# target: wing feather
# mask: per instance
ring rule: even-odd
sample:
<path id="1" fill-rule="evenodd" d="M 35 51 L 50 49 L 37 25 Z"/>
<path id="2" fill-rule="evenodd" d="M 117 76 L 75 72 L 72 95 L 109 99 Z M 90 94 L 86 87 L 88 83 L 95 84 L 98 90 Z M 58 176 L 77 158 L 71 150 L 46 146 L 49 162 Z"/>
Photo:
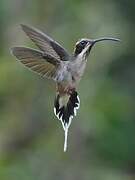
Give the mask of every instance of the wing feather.
<path id="1" fill-rule="evenodd" d="M 11 48 L 11 50 L 12 53 L 20 62 L 33 71 L 44 77 L 51 78 L 51 79 L 55 79 L 56 75 L 57 75 L 57 71 L 60 64 L 60 61 L 59 61 L 53 57 L 44 53 L 40 51 L 38 51 L 34 49 L 23 47 L 15 47 Z"/>
<path id="2" fill-rule="evenodd" d="M 60 60 L 65 61 L 69 60 L 70 57 L 67 51 L 59 44 L 51 38 L 45 34 L 38 30 L 32 27 L 26 26 L 28 25 L 22 25 L 21 23 L 21 26 L 23 30 L 27 35 L 40 49 L 41 50 L 45 52 L 47 54 L 51 55 L 57 59 Z"/>

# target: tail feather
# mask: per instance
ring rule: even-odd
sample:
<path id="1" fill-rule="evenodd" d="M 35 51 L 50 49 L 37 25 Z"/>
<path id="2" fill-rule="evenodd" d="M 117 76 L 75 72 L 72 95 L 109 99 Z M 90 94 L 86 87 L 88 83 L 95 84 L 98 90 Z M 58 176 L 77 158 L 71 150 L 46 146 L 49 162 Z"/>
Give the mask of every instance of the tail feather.
<path id="1" fill-rule="evenodd" d="M 68 95 L 64 95 L 62 96 L 58 94 L 56 97 L 54 104 L 54 112 L 58 119 L 61 121 L 63 128 L 65 132 L 65 136 L 64 151 L 65 152 L 67 148 L 67 143 L 68 129 L 71 123 L 74 116 L 76 116 L 77 110 L 78 108 L 79 110 L 80 104 L 80 100 L 77 92 L 75 91 L 73 91 L 72 94 Z"/>

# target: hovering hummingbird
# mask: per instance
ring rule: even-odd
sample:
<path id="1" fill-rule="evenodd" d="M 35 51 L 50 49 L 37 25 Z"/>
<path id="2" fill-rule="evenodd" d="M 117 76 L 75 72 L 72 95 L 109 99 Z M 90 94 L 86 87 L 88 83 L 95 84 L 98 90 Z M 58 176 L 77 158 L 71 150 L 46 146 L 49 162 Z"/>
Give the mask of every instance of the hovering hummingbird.
<path id="1" fill-rule="evenodd" d="M 44 78 L 45 77 L 54 80 L 56 84 L 56 96 L 54 102 L 54 113 L 61 122 L 65 132 L 64 153 L 67 148 L 67 142 L 68 130 L 72 120 L 80 106 L 80 100 L 76 89 L 81 78 L 84 73 L 87 61 L 88 56 L 90 53 L 92 47 L 98 42 L 107 40 L 114 41 L 121 41 L 118 39 L 109 37 L 105 37 L 97 39 L 82 39 L 77 41 L 73 54 L 71 55 L 59 44 L 51 38 L 37 29 L 30 27 L 26 25 L 21 25 L 22 29 L 31 40 L 37 45 L 40 50 L 37 50 L 26 47 L 14 47 L 10 49 L 12 53 L 20 62 L 33 71 L 37 73 Z"/>

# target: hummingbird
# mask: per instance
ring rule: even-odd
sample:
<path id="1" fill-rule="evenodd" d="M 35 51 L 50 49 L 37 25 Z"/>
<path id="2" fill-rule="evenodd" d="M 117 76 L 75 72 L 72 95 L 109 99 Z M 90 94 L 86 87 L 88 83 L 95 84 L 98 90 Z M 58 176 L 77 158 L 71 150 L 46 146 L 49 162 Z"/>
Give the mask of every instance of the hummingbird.
<path id="1" fill-rule="evenodd" d="M 46 78 L 53 80 L 56 84 L 56 94 L 54 102 L 54 113 L 57 118 L 61 121 L 64 131 L 65 138 L 64 143 L 64 153 L 67 149 L 67 144 L 68 130 L 72 121 L 73 117 L 76 116 L 78 110 L 80 106 L 80 99 L 77 90 L 78 85 L 84 73 L 86 67 L 87 59 L 93 46 L 98 42 L 109 40 L 107 41 L 114 41 L 118 42 L 120 39 L 110 37 L 106 37 L 95 39 L 91 39 L 83 38 L 76 42 L 74 50 L 72 54 L 69 54 L 66 49 L 61 46 L 60 44 L 44 33 L 37 29 L 30 26 L 21 24 L 22 29 L 26 34 L 35 44 L 39 49 L 39 50 L 21 46 L 13 47 L 11 48 L 11 52 L 16 58 L 20 62 L 26 67 L 40 75 L 41 77 Z"/>

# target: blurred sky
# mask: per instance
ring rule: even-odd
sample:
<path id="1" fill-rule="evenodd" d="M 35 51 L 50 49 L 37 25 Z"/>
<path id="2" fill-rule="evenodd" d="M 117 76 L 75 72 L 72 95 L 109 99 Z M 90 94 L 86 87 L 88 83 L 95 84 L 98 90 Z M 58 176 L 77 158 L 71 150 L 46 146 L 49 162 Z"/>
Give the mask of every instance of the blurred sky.
<path id="1" fill-rule="evenodd" d="M 44 180 L 48 179 L 71 180 L 131 180 L 135 179 L 135 78 L 135 38 L 134 34 L 135 26 L 135 1 L 121 0 L 55 0 L 28 0 L 0 0 L 0 179 L 3 180 Z M 41 30 L 49 35 L 66 48 L 72 54 L 76 40 L 83 38 L 97 38 L 105 36 L 112 36 L 122 39 L 121 43 L 106 42 L 97 44 L 92 50 L 88 62 L 85 74 L 80 84 L 78 91 L 81 101 L 81 107 L 76 117 L 74 118 L 69 131 L 68 144 L 68 151 L 63 154 L 63 147 L 64 133 L 61 124 L 56 118 L 53 113 L 53 103 L 55 95 L 55 84 L 51 81 L 41 78 L 24 67 L 19 63 L 15 59 L 10 53 L 9 47 L 20 45 L 24 46 L 35 47 L 21 29 L 20 23 L 31 25 Z"/>

